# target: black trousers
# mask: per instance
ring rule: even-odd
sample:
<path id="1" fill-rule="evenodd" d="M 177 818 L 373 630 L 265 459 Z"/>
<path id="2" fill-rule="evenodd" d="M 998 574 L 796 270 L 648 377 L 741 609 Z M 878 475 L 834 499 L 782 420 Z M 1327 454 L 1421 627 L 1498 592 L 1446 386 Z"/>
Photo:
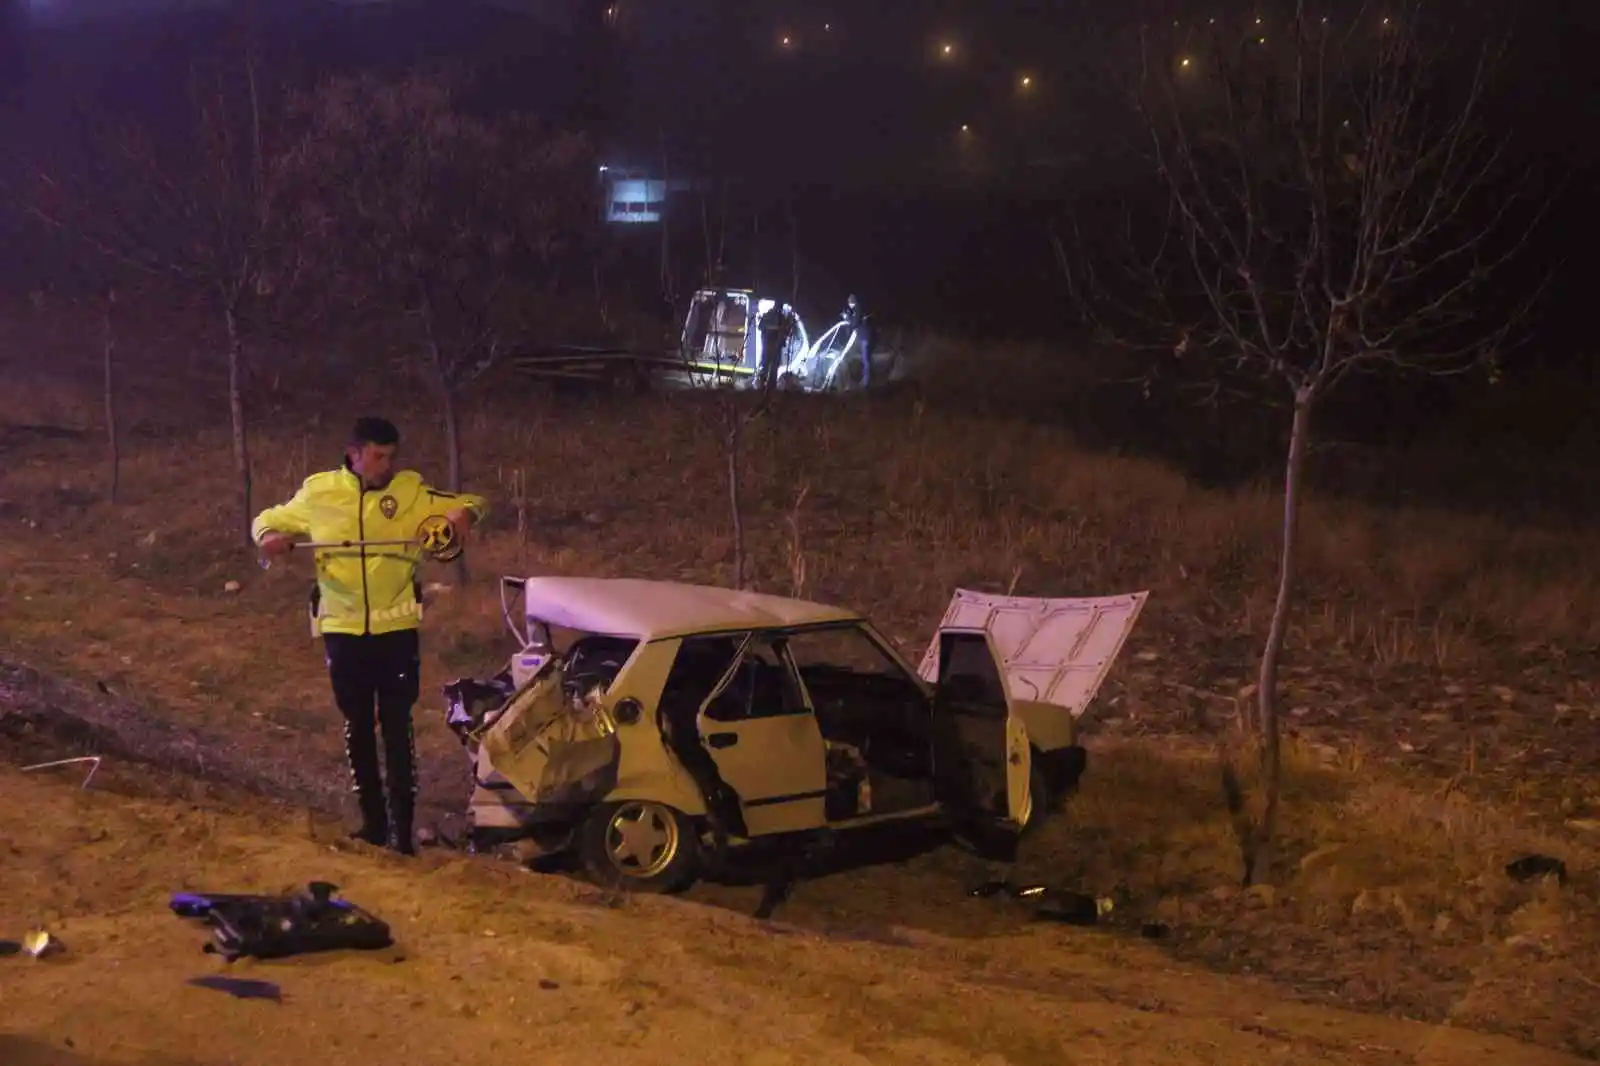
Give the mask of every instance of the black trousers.
<path id="1" fill-rule="evenodd" d="M 420 650 L 418 630 L 412 629 L 378 635 L 325 634 L 323 642 L 335 701 L 345 720 L 345 747 L 362 821 L 359 837 L 378 845 L 388 844 L 391 827 L 397 848 L 408 853 L 413 847 L 413 823 L 418 786 L 412 712 L 420 693 Z M 379 760 L 380 734 L 387 781 L 387 802 Z"/>

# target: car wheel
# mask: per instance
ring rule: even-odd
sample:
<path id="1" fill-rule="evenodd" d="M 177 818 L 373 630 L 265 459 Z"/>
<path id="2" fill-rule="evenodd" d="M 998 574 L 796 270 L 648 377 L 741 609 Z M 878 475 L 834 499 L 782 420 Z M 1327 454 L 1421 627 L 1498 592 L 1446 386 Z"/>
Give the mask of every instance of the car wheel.
<path id="1" fill-rule="evenodd" d="M 691 819 L 669 806 L 642 800 L 629 800 L 597 806 L 585 821 L 580 834 L 580 851 L 586 868 L 595 879 L 607 886 L 642 892 L 673 893 L 687 889 L 699 876 L 701 858 L 698 832 Z"/>

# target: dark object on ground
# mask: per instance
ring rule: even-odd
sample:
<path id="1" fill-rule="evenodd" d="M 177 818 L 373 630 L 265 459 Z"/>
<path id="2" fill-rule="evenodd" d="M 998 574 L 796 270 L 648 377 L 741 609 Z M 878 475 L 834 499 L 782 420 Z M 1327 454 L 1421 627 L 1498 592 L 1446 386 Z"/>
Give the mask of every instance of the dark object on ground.
<path id="1" fill-rule="evenodd" d="M 1541 877 L 1554 875 L 1560 885 L 1565 885 L 1567 881 L 1567 870 L 1563 861 L 1547 856 L 1534 854 L 1524 857 L 1508 864 L 1505 869 L 1508 876 L 1520 882 L 1526 882 Z"/>
<path id="2" fill-rule="evenodd" d="M 283 1000 L 281 989 L 275 983 L 260 980 L 233 978 L 221 976 L 205 976 L 192 979 L 186 983 L 192 986 L 217 991 L 225 992 L 239 999 L 264 999 L 281 1004 Z"/>
<path id="3" fill-rule="evenodd" d="M 1041 884 L 1013 885 L 1009 881 L 996 879 L 984 882 L 967 891 L 970 898 L 992 898 L 1002 896 L 1014 900 L 1034 903 L 1033 920 L 1058 922 L 1084 926 L 1097 924 L 1102 913 L 1109 909 L 1109 901 L 1103 902 L 1092 896 L 1051 888 Z"/>
<path id="4" fill-rule="evenodd" d="M 1141 936 L 1146 939 L 1164 939 L 1170 935 L 1170 928 L 1163 922 L 1147 922 L 1141 928 Z"/>
<path id="5" fill-rule="evenodd" d="M 1097 924 L 1101 913 L 1101 906 L 1095 897 L 1073 892 L 1050 890 L 1037 897 L 1038 903 L 1033 916 L 1035 920 L 1060 922 L 1066 924 L 1086 926 Z"/>
<path id="6" fill-rule="evenodd" d="M 967 895 L 971 898 L 991 898 L 1002 895 L 1012 899 L 1024 900 L 1041 898 L 1050 891 L 1046 886 L 1034 884 L 1015 886 L 1005 879 L 985 881 L 969 890 Z"/>
<path id="7" fill-rule="evenodd" d="M 5 940 L 0 940 L 0 957 L 6 957 L 12 955 L 19 954 L 22 950 L 20 942 Z"/>
<path id="8" fill-rule="evenodd" d="M 220 954 L 229 962 L 244 956 L 267 959 L 332 950 L 374 950 L 389 947 L 393 942 L 388 925 L 347 900 L 334 898 L 338 887 L 326 882 L 311 882 L 305 892 L 287 896 L 178 893 L 170 901 L 171 909 L 181 917 L 205 920 L 213 929 L 213 940 L 205 946 L 206 952 Z"/>

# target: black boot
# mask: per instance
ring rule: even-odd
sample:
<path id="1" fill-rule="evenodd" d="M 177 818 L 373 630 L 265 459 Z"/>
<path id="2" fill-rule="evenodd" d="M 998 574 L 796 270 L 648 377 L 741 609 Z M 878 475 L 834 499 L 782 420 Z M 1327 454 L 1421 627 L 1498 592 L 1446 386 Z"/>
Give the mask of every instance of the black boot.
<path id="1" fill-rule="evenodd" d="M 416 852 L 413 823 L 414 799 L 411 792 L 397 790 L 392 798 L 392 823 L 394 831 L 394 837 L 391 845 L 394 851 L 402 855 L 414 856 Z"/>
<path id="2" fill-rule="evenodd" d="M 388 843 L 390 822 L 381 790 L 363 790 L 357 789 L 357 797 L 362 819 L 360 828 L 350 834 L 350 839 L 359 840 L 372 845 L 382 847 Z"/>
<path id="3" fill-rule="evenodd" d="M 389 845 L 398 853 L 407 856 L 416 854 L 414 831 L 414 814 L 417 796 L 416 779 L 414 764 L 408 758 L 396 764 L 392 762 L 389 777 L 388 802 L 389 824 L 393 831 L 393 838 Z"/>

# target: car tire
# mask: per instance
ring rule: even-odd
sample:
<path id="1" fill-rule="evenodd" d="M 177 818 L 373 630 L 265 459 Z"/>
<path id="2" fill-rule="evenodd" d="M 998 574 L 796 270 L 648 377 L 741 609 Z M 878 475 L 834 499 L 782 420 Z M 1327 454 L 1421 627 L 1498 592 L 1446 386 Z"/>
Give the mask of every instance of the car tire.
<path id="1" fill-rule="evenodd" d="M 666 805 L 642 800 L 626 800 L 597 806 L 585 820 L 579 832 L 578 847 L 585 868 L 593 879 L 605 886 L 629 891 L 668 894 L 684 891 L 699 878 L 702 860 L 699 832 L 692 818 Z"/>
<path id="2" fill-rule="evenodd" d="M 1054 796 L 1049 786 L 1046 774 L 1040 758 L 1040 754 L 1036 748 L 1031 753 L 1031 761 L 1029 779 L 1029 800 L 1028 815 L 1021 828 L 1019 836 L 1026 837 L 1033 835 L 1041 824 L 1047 820 L 1052 811 Z"/>

